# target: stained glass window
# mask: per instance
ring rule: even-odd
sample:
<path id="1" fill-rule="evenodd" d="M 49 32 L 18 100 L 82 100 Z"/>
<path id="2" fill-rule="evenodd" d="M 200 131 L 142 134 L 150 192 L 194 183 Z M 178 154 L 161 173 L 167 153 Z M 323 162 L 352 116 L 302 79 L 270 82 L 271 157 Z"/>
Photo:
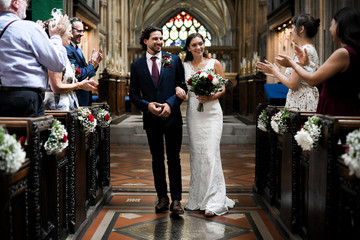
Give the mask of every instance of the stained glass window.
<path id="1" fill-rule="evenodd" d="M 201 34 L 205 40 L 205 46 L 211 46 L 211 35 L 201 23 L 184 11 L 182 11 L 172 18 L 162 27 L 163 31 L 164 46 L 179 46 L 184 45 L 187 38 L 189 34 L 197 32 Z"/>

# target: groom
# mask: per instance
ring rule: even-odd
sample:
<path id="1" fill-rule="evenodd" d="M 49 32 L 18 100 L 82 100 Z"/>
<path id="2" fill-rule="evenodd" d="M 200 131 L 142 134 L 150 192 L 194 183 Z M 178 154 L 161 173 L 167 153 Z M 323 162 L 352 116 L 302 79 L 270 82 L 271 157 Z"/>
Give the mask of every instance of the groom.
<path id="1" fill-rule="evenodd" d="M 136 61 L 131 64 L 130 87 L 129 95 L 131 100 L 143 113 L 143 126 L 146 132 L 150 149 L 152 156 L 152 164 L 155 186 L 157 193 L 158 200 L 155 208 L 156 212 L 162 212 L 168 209 L 169 203 L 169 199 L 167 195 L 167 187 L 165 167 L 164 148 L 164 137 L 165 141 L 170 186 L 171 200 L 170 211 L 179 214 L 184 213 L 183 209 L 180 204 L 182 192 L 180 152 L 182 141 L 182 118 L 180 108 L 182 100 L 176 97 L 175 90 L 175 86 L 180 86 L 185 90 L 187 89 L 184 80 L 184 70 L 180 59 L 178 56 L 165 53 L 161 51 L 163 43 L 162 29 L 154 26 L 150 26 L 143 31 L 140 38 L 140 43 L 146 52 L 145 56 Z"/>

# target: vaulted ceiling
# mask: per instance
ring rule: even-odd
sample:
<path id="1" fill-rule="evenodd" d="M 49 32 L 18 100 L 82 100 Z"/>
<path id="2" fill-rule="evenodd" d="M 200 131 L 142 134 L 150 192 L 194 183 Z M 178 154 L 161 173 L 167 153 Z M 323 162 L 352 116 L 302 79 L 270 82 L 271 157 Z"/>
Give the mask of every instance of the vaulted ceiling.
<path id="1" fill-rule="evenodd" d="M 148 26 L 153 25 L 161 27 L 171 18 L 175 16 L 181 11 L 185 11 L 194 17 L 212 34 L 214 43 L 217 45 L 224 45 L 224 39 L 230 37 L 226 35 L 232 32 L 236 26 L 235 7 L 234 0 L 154 0 L 131 0 L 131 4 L 130 21 L 132 30 L 136 32 L 140 31 Z"/>

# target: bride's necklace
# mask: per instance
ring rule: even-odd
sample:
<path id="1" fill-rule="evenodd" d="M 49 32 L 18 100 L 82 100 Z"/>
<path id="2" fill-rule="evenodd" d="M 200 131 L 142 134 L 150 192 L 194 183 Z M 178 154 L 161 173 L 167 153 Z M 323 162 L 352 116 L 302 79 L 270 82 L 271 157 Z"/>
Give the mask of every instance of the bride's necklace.
<path id="1" fill-rule="evenodd" d="M 191 65 L 195 71 L 200 70 L 204 67 L 205 67 L 206 64 L 206 60 L 202 59 L 197 65 L 194 65 L 192 61 L 191 64 Z M 205 64 L 202 66 L 200 65 L 205 62 Z"/>

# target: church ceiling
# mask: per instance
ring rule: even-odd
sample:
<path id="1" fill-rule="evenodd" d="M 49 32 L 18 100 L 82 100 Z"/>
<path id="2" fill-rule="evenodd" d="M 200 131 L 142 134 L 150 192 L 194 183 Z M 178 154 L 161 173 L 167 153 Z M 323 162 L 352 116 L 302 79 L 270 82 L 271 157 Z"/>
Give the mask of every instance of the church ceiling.
<path id="1" fill-rule="evenodd" d="M 214 35 L 220 38 L 223 36 L 233 27 L 235 18 L 235 5 L 233 0 L 154 0 L 132 0 L 130 20 L 133 27 L 137 30 L 143 29 L 151 25 L 162 26 L 171 18 L 181 11 L 185 11 L 194 17 L 210 31 Z"/>

